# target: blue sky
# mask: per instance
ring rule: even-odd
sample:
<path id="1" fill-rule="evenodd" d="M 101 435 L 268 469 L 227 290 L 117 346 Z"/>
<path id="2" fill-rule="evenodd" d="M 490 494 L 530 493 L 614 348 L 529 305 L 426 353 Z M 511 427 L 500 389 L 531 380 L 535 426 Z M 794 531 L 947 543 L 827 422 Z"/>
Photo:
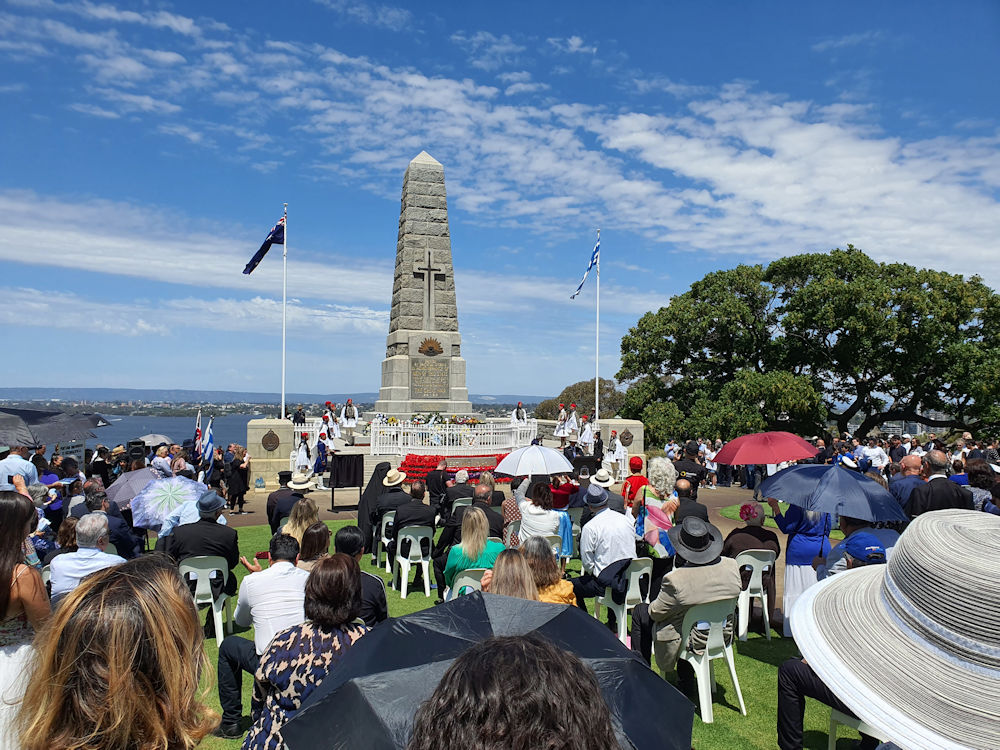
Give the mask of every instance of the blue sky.
<path id="1" fill-rule="evenodd" d="M 4 385 L 162 387 L 277 391 L 280 380 L 280 252 L 274 250 L 250 278 L 240 271 L 289 202 L 289 391 L 377 391 L 387 330 L 402 175 L 410 158 L 425 149 L 445 165 L 468 386 L 475 393 L 554 394 L 565 385 L 594 375 L 593 280 L 575 302 L 568 300 L 586 265 L 598 225 L 602 230 L 601 374 L 610 378 L 618 368 L 620 337 L 644 311 L 657 308 L 710 270 L 853 243 L 875 257 L 981 276 L 1000 287 L 1000 6 L 994 2 L 698 3 L 423 3 L 401 6 L 353 0 L 293 0 L 283 3 L 109 3 L 68 0 L 8 0 L 0 9 L 0 90 L 8 107 L 0 147 L 0 257 L 6 277 Z"/>

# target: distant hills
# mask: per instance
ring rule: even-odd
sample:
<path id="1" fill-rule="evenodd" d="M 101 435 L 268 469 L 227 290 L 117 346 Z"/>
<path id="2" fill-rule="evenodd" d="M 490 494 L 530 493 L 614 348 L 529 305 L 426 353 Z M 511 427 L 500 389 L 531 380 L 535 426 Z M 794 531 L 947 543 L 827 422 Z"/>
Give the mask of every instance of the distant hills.
<path id="1" fill-rule="evenodd" d="M 261 404 L 280 404 L 280 393 L 172 389 L 84 388 L 71 388 L 5 387 L 0 389 L 0 400 L 22 401 L 45 400 L 116 402 L 137 401 L 159 403 L 204 403 L 223 404 L 238 403 Z M 322 403 L 328 400 L 341 403 L 351 398 L 360 403 L 374 403 L 378 395 L 374 392 L 320 394 L 286 393 L 286 403 Z M 481 405 L 511 404 L 521 401 L 528 405 L 536 404 L 550 396 L 504 394 L 470 394 L 470 402 Z"/>

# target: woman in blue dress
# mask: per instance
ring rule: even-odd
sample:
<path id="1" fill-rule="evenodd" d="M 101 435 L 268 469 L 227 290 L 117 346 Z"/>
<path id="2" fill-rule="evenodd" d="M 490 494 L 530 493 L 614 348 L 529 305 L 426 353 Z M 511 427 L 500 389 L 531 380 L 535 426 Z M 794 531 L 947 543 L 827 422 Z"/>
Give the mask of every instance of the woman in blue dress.
<path id="1" fill-rule="evenodd" d="M 829 536 L 832 526 L 830 514 L 813 511 L 805 511 L 797 506 L 789 506 L 786 512 L 782 514 L 778 501 L 774 498 L 766 498 L 773 512 L 775 521 L 781 531 L 787 535 L 783 596 L 783 632 L 786 637 L 791 636 L 790 613 L 797 598 L 810 586 L 818 582 L 816 572 L 812 566 L 813 559 L 818 556 L 826 557 L 830 550 Z"/>

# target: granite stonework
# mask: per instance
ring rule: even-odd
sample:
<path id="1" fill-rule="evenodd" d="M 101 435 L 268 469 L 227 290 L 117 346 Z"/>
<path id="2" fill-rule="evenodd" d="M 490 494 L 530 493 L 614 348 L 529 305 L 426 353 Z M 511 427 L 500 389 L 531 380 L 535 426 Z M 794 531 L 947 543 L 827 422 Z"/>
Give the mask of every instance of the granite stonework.
<path id="1" fill-rule="evenodd" d="M 461 337 L 459 331 L 443 166 L 424 151 L 410 162 L 404 175 L 389 328 L 380 392 L 373 411 L 396 417 L 428 412 L 455 414 L 472 414 L 466 383 L 465 362 L 461 355 Z"/>
<path id="2" fill-rule="evenodd" d="M 290 453 L 297 444 L 295 440 L 296 429 L 290 420 L 284 420 L 276 418 L 262 418 L 248 421 L 246 448 L 251 457 L 251 486 L 256 477 L 262 476 L 268 486 L 276 485 L 278 471 L 288 471 Z M 278 445 L 272 450 L 266 450 L 264 443 L 273 444 L 273 438 L 264 442 L 264 437 L 272 432 L 278 440 Z"/>

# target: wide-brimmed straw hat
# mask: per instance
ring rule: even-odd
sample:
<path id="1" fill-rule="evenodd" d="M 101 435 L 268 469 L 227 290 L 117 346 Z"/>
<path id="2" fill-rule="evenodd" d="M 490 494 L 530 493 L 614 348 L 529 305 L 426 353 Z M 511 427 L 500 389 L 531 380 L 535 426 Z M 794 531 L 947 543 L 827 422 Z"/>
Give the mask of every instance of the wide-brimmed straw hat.
<path id="1" fill-rule="evenodd" d="M 609 488 L 614 484 L 614 480 L 611 474 L 606 469 L 601 468 L 591 476 L 590 483 L 605 488 Z"/>
<path id="2" fill-rule="evenodd" d="M 896 543 L 887 565 L 866 566 L 831 577 L 803 592 L 791 612 L 791 628 L 798 647 L 818 676 L 858 717 L 904 748 L 1000 748 L 1000 612 L 1000 578 L 997 561 L 1000 556 L 1000 517 L 976 511 L 943 510 L 919 515 Z"/>
<path id="3" fill-rule="evenodd" d="M 383 486 L 394 486 L 402 484 L 406 477 L 405 472 L 402 472 L 397 469 L 391 469 L 382 480 Z"/>
<path id="4" fill-rule="evenodd" d="M 303 473 L 295 473 L 287 485 L 288 489 L 299 490 L 310 490 L 314 489 L 314 485 L 307 474 Z"/>

